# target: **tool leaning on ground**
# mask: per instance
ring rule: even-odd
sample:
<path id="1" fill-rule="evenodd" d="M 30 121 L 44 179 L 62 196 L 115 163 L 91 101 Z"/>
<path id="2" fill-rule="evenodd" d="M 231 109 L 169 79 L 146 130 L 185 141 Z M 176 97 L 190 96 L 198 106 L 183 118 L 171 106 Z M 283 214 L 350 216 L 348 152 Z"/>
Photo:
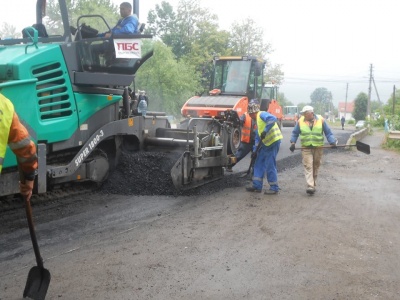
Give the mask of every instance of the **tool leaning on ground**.
<path id="1" fill-rule="evenodd" d="M 241 178 L 245 177 L 251 173 L 252 173 L 252 169 L 254 168 L 255 161 L 260 148 L 261 148 L 261 143 L 262 145 L 261 141 L 260 141 L 257 147 L 255 152 L 256 154 L 256 155 L 251 157 L 251 161 L 248 169 L 247 172 L 241 175 L 240 174 L 240 179 Z"/>
<path id="2" fill-rule="evenodd" d="M 370 146 L 367 144 L 363 143 L 359 141 L 356 141 L 356 144 L 346 145 L 338 145 L 334 146 L 337 148 L 342 147 L 356 147 L 358 151 L 362 152 L 366 154 L 370 154 Z M 289 149 L 293 152 L 294 150 L 309 149 L 311 148 L 309 147 L 299 147 L 301 148 L 297 148 Z M 315 147 L 316 148 L 334 148 L 330 145 L 325 146 Z"/>
<path id="3" fill-rule="evenodd" d="M 41 257 L 37 240 L 33 221 L 32 210 L 30 202 L 30 197 L 23 196 L 28 224 L 32 243 L 36 259 L 37 265 L 31 268 L 29 272 L 25 288 L 23 294 L 24 298 L 28 297 L 35 300 L 44 300 L 46 296 L 50 281 L 51 277 L 50 272 L 44 268 L 43 261 L 42 257 Z M 23 184 L 25 180 L 21 170 L 19 170 L 20 180 Z"/>

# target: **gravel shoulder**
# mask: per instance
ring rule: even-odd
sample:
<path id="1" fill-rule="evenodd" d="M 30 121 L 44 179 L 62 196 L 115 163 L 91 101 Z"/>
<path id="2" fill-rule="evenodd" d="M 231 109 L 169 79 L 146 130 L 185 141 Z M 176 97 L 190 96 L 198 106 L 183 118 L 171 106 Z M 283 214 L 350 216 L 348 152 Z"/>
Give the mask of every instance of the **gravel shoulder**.
<path id="1" fill-rule="evenodd" d="M 170 196 L 125 196 L 97 194 L 81 200 L 85 203 L 92 203 L 90 210 L 68 213 L 68 206 L 59 209 L 66 212 L 64 217 L 38 225 L 45 264 L 52 276 L 47 299 L 400 299 L 400 237 L 398 233 L 400 222 L 400 154 L 380 149 L 382 134 L 377 133 L 362 140 L 371 146 L 371 155 L 355 151 L 329 151 L 324 157 L 319 178 L 317 194 L 309 197 L 305 192 L 305 181 L 301 164 L 279 173 L 281 194 L 270 196 L 245 192 L 243 185 L 196 195 Z M 29 268 L 35 264 L 28 235 L 19 233 L 22 228 L 14 232 L 5 232 L 0 236 L 3 241 L 0 253 L 0 300 L 21 299 Z"/>

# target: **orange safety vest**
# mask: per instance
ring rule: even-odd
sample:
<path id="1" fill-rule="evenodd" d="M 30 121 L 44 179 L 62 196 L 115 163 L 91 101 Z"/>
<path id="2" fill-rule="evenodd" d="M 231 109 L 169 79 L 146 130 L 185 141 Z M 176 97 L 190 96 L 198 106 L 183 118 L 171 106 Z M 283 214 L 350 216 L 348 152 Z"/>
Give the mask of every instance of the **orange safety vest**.
<path id="1" fill-rule="evenodd" d="M 242 127 L 241 136 L 241 142 L 248 143 L 250 143 L 251 139 L 251 132 L 252 128 L 251 127 L 252 123 L 252 119 L 251 118 L 246 111 L 244 114 L 244 122 Z"/>

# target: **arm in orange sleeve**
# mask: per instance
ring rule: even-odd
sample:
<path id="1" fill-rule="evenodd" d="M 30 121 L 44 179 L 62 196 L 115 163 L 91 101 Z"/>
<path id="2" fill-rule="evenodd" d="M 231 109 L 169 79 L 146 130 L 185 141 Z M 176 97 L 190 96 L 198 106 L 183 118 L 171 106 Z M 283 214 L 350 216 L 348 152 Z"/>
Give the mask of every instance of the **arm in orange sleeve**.
<path id="1" fill-rule="evenodd" d="M 36 147 L 34 143 L 30 138 L 29 134 L 26 128 L 21 123 L 16 113 L 14 113 L 9 135 L 8 145 L 17 157 L 18 164 L 20 165 L 23 172 L 27 180 L 33 180 L 34 178 L 35 171 L 37 168 L 37 160 Z"/>

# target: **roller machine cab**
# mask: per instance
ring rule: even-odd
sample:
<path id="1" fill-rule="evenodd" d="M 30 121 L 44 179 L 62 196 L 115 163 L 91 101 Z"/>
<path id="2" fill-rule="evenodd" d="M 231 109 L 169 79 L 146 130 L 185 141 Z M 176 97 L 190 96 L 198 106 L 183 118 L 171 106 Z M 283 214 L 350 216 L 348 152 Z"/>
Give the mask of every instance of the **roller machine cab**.
<path id="1" fill-rule="evenodd" d="M 216 56 L 213 60 L 213 71 L 210 86 L 210 90 L 207 95 L 195 96 L 186 101 L 181 110 L 182 115 L 187 119 L 181 124 L 185 128 L 191 118 L 209 118 L 224 119 L 226 110 L 232 110 L 236 111 L 239 117 L 247 111 L 249 100 L 254 99 L 261 101 L 262 90 L 263 86 L 263 73 L 265 66 L 265 61 L 253 56 Z M 228 138 L 228 153 L 235 153 L 240 146 L 241 138 L 241 133 L 240 124 L 231 130 L 231 132 Z"/>
<path id="2" fill-rule="evenodd" d="M 281 106 L 278 102 L 277 100 L 278 96 L 278 90 L 279 90 L 278 86 L 272 83 L 269 82 L 264 84 L 262 92 L 262 96 L 261 105 L 260 109 L 263 110 L 267 111 L 272 114 L 277 118 L 277 123 L 280 129 L 282 126 L 283 116 L 283 111 Z"/>

